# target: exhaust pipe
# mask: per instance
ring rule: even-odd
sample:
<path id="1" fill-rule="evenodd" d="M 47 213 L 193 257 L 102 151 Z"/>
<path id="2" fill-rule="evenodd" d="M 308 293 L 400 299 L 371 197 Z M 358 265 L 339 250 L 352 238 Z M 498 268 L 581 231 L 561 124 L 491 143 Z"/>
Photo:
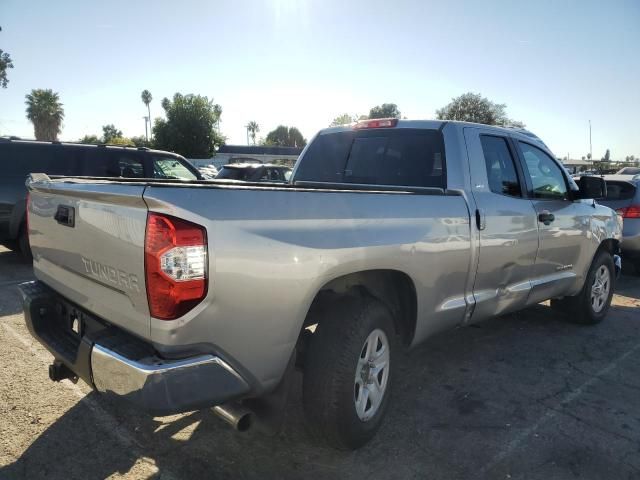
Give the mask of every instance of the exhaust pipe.
<path id="1" fill-rule="evenodd" d="M 252 425 L 253 421 L 253 413 L 241 405 L 232 403 L 222 405 L 213 407 L 213 410 L 215 414 L 230 425 L 239 432 L 247 431 Z"/>

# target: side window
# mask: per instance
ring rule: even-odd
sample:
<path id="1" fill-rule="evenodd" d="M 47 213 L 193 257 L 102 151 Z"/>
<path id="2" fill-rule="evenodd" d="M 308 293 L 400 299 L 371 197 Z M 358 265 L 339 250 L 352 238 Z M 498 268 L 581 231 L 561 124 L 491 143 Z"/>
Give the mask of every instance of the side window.
<path id="1" fill-rule="evenodd" d="M 196 180 L 197 178 L 195 174 L 188 168 L 182 164 L 180 160 L 174 157 L 170 157 L 154 156 L 152 160 L 154 178 L 173 179 Z"/>
<path id="2" fill-rule="evenodd" d="M 115 153 L 117 165 L 121 177 L 128 178 L 144 178 L 144 170 L 142 162 L 137 156 L 133 155 L 129 152 Z"/>
<path id="3" fill-rule="evenodd" d="M 525 166 L 532 183 L 534 198 L 564 200 L 568 199 L 568 195 L 565 177 L 559 165 L 549 156 L 543 151 L 538 148 L 526 143 L 519 142 L 525 161 Z"/>
<path id="4" fill-rule="evenodd" d="M 489 187 L 492 192 L 509 196 L 520 197 L 522 193 L 517 174 L 514 161 L 505 138 L 501 137 L 485 135 L 481 135 L 480 138 L 485 162 Z"/>

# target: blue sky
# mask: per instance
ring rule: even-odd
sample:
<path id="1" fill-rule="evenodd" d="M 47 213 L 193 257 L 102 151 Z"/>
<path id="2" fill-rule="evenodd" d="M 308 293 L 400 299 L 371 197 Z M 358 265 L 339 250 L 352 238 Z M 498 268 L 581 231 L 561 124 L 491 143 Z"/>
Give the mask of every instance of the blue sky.
<path id="1" fill-rule="evenodd" d="M 108 2 L 0 0 L 0 48 L 10 53 L 15 63 L 7 89 L 0 89 L 0 134 L 33 137 L 32 127 L 24 116 L 24 96 L 33 88 L 51 88 L 60 93 L 66 113 L 61 139 L 76 140 L 84 134 L 100 134 L 102 124 L 113 123 L 128 136 L 144 134 L 145 108 L 139 97 L 145 87 L 153 93 L 152 117 L 161 116 L 160 100 L 176 92 L 205 94 L 223 107 L 221 128 L 230 143 L 246 143 L 245 123 L 254 119 L 260 124 L 262 136 L 279 124 L 298 126 L 307 139 L 341 113 L 366 114 L 371 106 L 386 102 L 396 103 L 407 118 L 434 118 L 435 110 L 466 91 L 479 92 L 494 101 L 507 104 L 507 113 L 544 139 L 557 156 L 579 158 L 589 152 L 588 119 L 593 121 L 593 157 L 600 158 L 609 147 L 614 159 L 640 154 L 640 0 L 589 1 L 567 0 L 513 1 L 339 0 L 119 1 Z"/>

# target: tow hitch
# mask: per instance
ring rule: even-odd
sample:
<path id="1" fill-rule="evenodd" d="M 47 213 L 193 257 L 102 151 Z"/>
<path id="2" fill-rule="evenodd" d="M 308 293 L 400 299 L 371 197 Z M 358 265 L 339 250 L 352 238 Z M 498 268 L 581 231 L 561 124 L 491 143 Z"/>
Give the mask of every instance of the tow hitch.
<path id="1" fill-rule="evenodd" d="M 49 378 L 53 381 L 58 382 L 62 380 L 67 379 L 71 380 L 73 383 L 77 383 L 78 379 L 78 376 L 61 362 L 59 361 L 54 361 L 49 367 Z"/>

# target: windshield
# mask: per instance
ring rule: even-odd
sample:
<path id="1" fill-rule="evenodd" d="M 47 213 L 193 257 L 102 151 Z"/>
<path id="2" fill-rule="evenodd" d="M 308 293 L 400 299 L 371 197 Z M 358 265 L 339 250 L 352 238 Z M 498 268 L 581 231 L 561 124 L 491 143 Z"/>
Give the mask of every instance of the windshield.
<path id="1" fill-rule="evenodd" d="M 155 156 L 153 159 L 153 172 L 154 178 L 168 179 L 197 180 L 198 178 L 195 173 L 194 173 L 176 157 L 165 157 Z"/>

